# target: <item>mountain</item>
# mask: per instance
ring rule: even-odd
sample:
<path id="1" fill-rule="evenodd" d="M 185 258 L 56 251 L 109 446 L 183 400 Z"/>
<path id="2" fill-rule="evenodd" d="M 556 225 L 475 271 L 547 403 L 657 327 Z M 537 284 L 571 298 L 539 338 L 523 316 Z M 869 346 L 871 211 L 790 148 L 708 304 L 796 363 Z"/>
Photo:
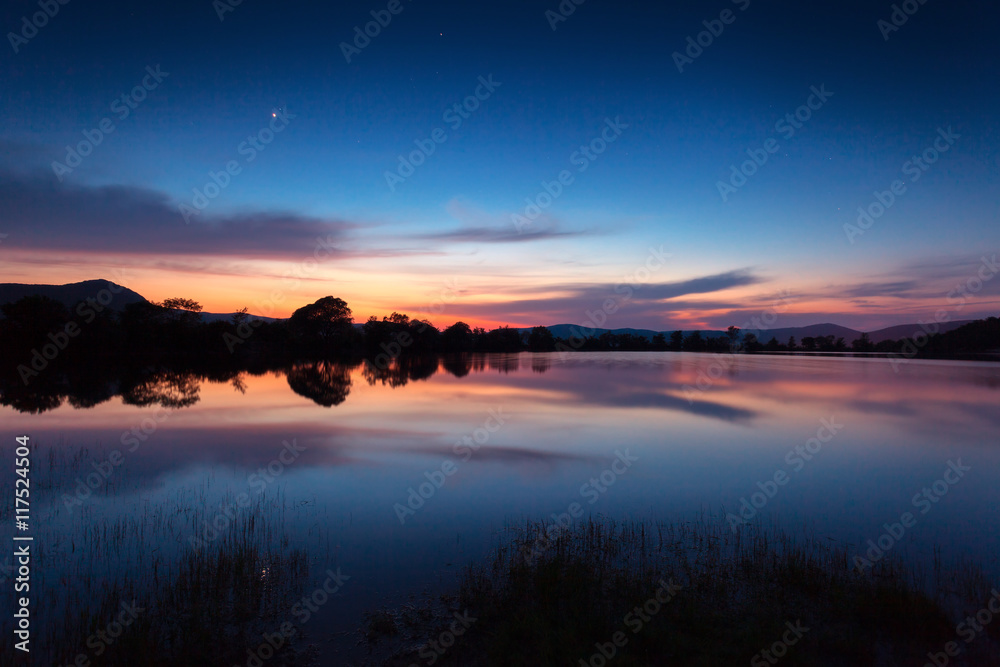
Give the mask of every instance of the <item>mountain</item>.
<path id="1" fill-rule="evenodd" d="M 135 292 L 104 279 L 99 279 L 63 285 L 40 285 L 9 283 L 0 284 L 0 305 L 17 301 L 27 296 L 40 295 L 60 302 L 71 310 L 79 303 L 88 299 L 93 299 L 111 310 L 120 311 L 132 303 L 145 302 L 145 298 Z"/>
<path id="2" fill-rule="evenodd" d="M 71 310 L 79 303 L 88 299 L 93 299 L 110 310 L 120 312 L 133 303 L 147 302 L 146 298 L 135 292 L 106 279 L 98 279 L 63 285 L 40 285 L 9 283 L 0 283 L 0 305 L 15 302 L 27 296 L 45 296 L 61 303 Z M 211 322 L 221 320 L 230 320 L 234 313 L 207 313 L 201 313 L 203 322 Z M 270 322 L 279 318 L 250 315 L 251 320 L 257 319 Z"/>
<path id="3" fill-rule="evenodd" d="M 876 343 L 885 340 L 896 340 L 906 337 L 913 336 L 916 332 L 925 331 L 919 324 L 908 324 L 890 327 L 869 333 L 870 339 Z M 944 333 L 959 328 L 976 320 L 962 320 L 939 324 L 939 333 Z M 928 325 L 929 329 L 933 330 L 933 325 Z"/>
<path id="4" fill-rule="evenodd" d="M 789 338 L 793 335 L 800 344 L 803 337 L 819 337 L 832 335 L 835 339 L 843 337 L 848 346 L 854 340 L 860 337 L 862 332 L 831 323 L 824 323 L 800 327 L 791 327 L 761 330 L 748 330 L 747 332 L 755 334 L 761 343 L 767 343 L 772 337 L 777 339 L 780 343 L 787 343 Z"/>
<path id="5" fill-rule="evenodd" d="M 793 335 L 800 345 L 803 338 L 831 336 L 835 338 L 843 338 L 848 346 L 864 332 L 831 323 L 823 323 L 814 325 L 757 330 L 751 329 L 742 330 L 740 334 L 753 333 L 761 343 L 767 343 L 772 337 L 785 344 Z M 905 324 L 869 332 L 869 339 L 875 344 L 884 340 L 897 340 L 923 330 L 919 324 Z M 628 333 L 650 339 L 657 333 L 661 333 L 669 339 L 670 335 L 674 330 L 660 331 L 630 328 L 608 329 L 597 328 L 588 333 L 596 337 L 607 332 L 618 335 Z M 559 324 L 547 327 L 556 337 L 568 338 L 576 332 L 586 332 L 586 328 L 580 325 L 566 324 Z M 973 320 L 964 320 L 939 325 L 941 333 L 953 330 Z M 699 330 L 703 338 L 713 338 L 727 336 L 726 330 Z M 682 330 L 683 335 L 687 338 L 694 330 Z M 520 332 L 530 332 L 530 328 L 521 328 Z"/>
<path id="6" fill-rule="evenodd" d="M 781 343 L 787 343 L 789 337 L 794 335 L 799 342 L 804 337 L 815 337 L 831 335 L 838 337 L 843 337 L 848 344 L 860 336 L 861 332 L 830 323 L 814 325 L 765 330 L 742 329 L 741 334 L 748 333 L 754 333 L 760 342 L 765 343 L 773 337 L 777 338 Z M 669 339 L 674 330 L 658 331 L 646 329 L 620 328 L 618 329 L 593 329 L 591 335 L 598 336 L 606 332 L 618 335 L 628 333 L 650 339 L 659 332 Z M 556 337 L 567 338 L 577 332 L 587 332 L 584 326 L 568 324 L 559 324 L 547 327 Z M 714 338 L 727 336 L 727 332 L 722 330 L 698 330 L 703 338 Z M 686 337 L 695 330 L 682 330 L 682 334 Z M 521 328 L 521 332 L 530 332 L 530 328 Z"/>

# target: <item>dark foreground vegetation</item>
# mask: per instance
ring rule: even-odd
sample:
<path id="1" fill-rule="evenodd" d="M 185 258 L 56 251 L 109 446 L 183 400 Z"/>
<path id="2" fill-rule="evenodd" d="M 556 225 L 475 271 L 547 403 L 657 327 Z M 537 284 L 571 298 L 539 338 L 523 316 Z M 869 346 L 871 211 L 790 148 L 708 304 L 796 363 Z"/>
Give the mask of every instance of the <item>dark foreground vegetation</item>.
<path id="1" fill-rule="evenodd" d="M 1000 662 L 1000 623 L 988 626 L 969 643 L 956 633 L 956 624 L 985 607 L 995 592 L 978 568 L 966 566 L 947 576 L 938 565 L 926 575 L 904 566 L 898 559 L 888 557 L 863 573 L 855 569 L 850 550 L 817 539 L 796 540 L 781 531 L 753 526 L 734 533 L 724 521 L 705 518 L 699 522 L 663 525 L 590 520 L 552 535 L 546 526 L 532 523 L 512 528 L 487 561 L 468 568 L 458 593 L 440 603 L 372 613 L 363 634 L 374 650 L 391 646 L 395 654 L 380 664 L 395 666 L 426 664 L 471 666 L 647 666 L 788 665 L 835 666 L 922 665 L 952 642 L 961 647 L 960 656 L 948 657 L 949 665 L 994 665 Z M 458 618 L 475 619 L 463 633 L 451 638 L 447 634 L 463 628 Z"/>
<path id="2" fill-rule="evenodd" d="M 36 615 L 31 644 L 31 659 L 27 663 L 9 640 L 0 647 L 0 665 L 47 665 L 85 667 L 173 667 L 246 665 L 248 655 L 295 618 L 296 605 L 308 591 L 313 568 L 329 567 L 329 555 L 312 558 L 301 548 L 290 544 L 285 518 L 288 508 L 282 493 L 262 494 L 217 532 L 215 539 L 193 547 L 189 538 L 217 515 L 200 488 L 173 502 L 145 503 L 135 513 L 112 520 L 87 504 L 76 517 L 87 529 L 75 533 L 46 536 L 32 563 L 32 613 Z M 42 452 L 36 447 L 32 457 L 51 464 L 34 469 L 42 487 L 62 477 L 86 473 L 94 459 L 83 450 L 69 457 L 58 444 Z M 289 633 L 267 663 L 271 667 L 314 664 L 307 659 L 307 647 L 298 633 Z M 10 617 L 0 621 L 6 637 L 13 637 Z M 66 491 L 68 484 L 46 492 Z"/>

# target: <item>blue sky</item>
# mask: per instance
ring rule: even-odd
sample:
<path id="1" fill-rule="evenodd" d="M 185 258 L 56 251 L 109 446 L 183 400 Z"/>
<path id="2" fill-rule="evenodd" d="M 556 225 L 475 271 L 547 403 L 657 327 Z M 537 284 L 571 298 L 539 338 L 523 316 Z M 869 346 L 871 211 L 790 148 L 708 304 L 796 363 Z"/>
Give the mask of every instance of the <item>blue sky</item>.
<path id="1" fill-rule="evenodd" d="M 799 297 L 778 327 L 832 320 L 862 329 L 925 318 L 1000 248 L 1000 163 L 996 118 L 997 8 L 988 2 L 922 4 L 896 31 L 883 32 L 892 4 L 851 2 L 828 6 L 785 2 L 583 3 L 553 29 L 545 11 L 558 11 L 559 3 L 399 3 L 401 9 L 348 63 L 341 46 L 389 3 L 352 3 L 341 6 L 247 0 L 221 16 L 209 0 L 142 7 L 120 2 L 67 4 L 16 51 L 8 34 L 3 60 L 1 188 L 12 194 L 0 206 L 7 282 L 72 282 L 125 266 L 134 277 L 128 286 L 152 299 L 180 291 L 218 311 L 253 305 L 277 288 L 284 296 L 278 315 L 330 293 L 347 299 L 359 319 L 403 309 L 420 312 L 445 289 L 452 300 L 431 320 L 526 325 L 583 321 L 584 305 L 642 265 L 651 247 L 665 246 L 672 260 L 648 278 L 651 287 L 740 272 L 753 277 L 704 293 L 626 303 L 613 319 L 614 326 L 725 326 L 744 314 L 762 311 L 784 289 Z M 574 179 L 521 235 L 510 220 L 566 169 Z M 390 190 L 384 175 L 439 127 L 447 137 L 410 176 Z M 844 229 L 899 178 L 908 188 L 853 244 Z M 51 168 L 108 117 L 116 127 L 61 181 Z M 188 225 L 178 210 L 233 160 L 240 169 Z M 778 144 L 765 163 L 724 201 L 717 186 L 772 138 Z M 123 120 L 110 107 L 158 65 L 167 74 Z M 957 137 L 915 183 L 901 171 L 907 161 L 933 147 L 940 128 Z M 283 277 L 313 254 L 316 237 L 336 236 L 340 251 L 293 284 Z M 789 138 L 775 124 L 808 102 L 814 86 L 832 93 Z M 1000 280 L 986 283 L 955 318 L 997 313 Z M 481 76 L 499 83 L 455 129 L 443 114 L 475 93 Z M 622 132 L 580 172 L 573 155 L 599 135 L 616 118 Z M 277 111 L 288 123 L 249 163 L 239 147 L 273 121 Z M 17 34 L 39 4 L 17 0 L 4 5 L 0 25 Z M 679 73 L 674 57 L 707 30 L 722 31 Z"/>

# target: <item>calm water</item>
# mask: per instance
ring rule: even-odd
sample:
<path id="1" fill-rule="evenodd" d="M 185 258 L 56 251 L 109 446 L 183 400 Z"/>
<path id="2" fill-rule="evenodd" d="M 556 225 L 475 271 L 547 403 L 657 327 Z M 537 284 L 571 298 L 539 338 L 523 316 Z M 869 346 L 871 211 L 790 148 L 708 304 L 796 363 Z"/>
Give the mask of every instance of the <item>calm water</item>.
<path id="1" fill-rule="evenodd" d="M 64 404 L 36 415 L 1 407 L 6 469 L 15 435 L 29 434 L 36 445 L 37 488 L 32 497 L 36 540 L 44 555 L 39 581 L 53 591 L 86 576 L 96 579 L 142 569 L 134 552 L 110 553 L 98 562 L 82 562 L 78 545 L 94 522 L 141 516 L 157 506 L 178 506 L 184 519 L 158 547 L 179 557 L 203 525 L 240 493 L 279 499 L 290 540 L 309 550 L 313 588 L 328 567 L 350 576 L 340 593 L 309 620 L 305 628 L 327 655 L 343 657 L 355 640 L 342 634 L 362 625 L 362 612 L 450 586 L 464 564 L 483 556 L 507 521 L 557 516 L 576 502 L 589 514 L 621 518 L 689 519 L 703 512 L 737 514 L 743 499 L 763 505 L 749 521 L 764 521 L 857 545 L 876 539 L 907 510 L 917 518 L 893 550 L 925 563 L 939 547 L 946 561 L 969 556 L 999 575 L 1000 464 L 1000 365 L 974 362 L 909 362 L 896 370 L 884 359 L 746 356 L 722 370 L 723 356 L 668 353 L 535 355 L 524 353 L 420 365 L 405 372 L 378 378 L 360 367 L 314 365 L 222 383 L 189 380 L 146 387 L 151 400 L 187 398 L 188 407 L 128 406 L 117 397 L 85 410 Z M 124 458 L 96 493 L 68 505 L 73 488 L 116 448 Z M 940 483 L 951 462 L 969 469 Z M 927 486 L 933 498 L 913 500 Z"/>

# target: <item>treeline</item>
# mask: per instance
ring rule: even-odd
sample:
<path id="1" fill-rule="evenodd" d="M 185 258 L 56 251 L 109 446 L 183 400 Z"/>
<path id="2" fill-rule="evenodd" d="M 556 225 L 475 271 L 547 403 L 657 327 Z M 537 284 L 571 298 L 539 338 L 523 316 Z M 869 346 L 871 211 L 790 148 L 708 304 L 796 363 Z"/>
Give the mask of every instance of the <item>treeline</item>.
<path id="1" fill-rule="evenodd" d="M 657 334 L 650 338 L 629 333 L 589 335 L 585 327 L 566 339 L 555 337 L 549 329 L 539 326 L 525 332 L 505 326 L 486 331 L 459 321 L 441 331 L 429 322 L 398 313 L 380 319 L 372 317 L 361 326 L 355 326 L 351 310 L 342 299 L 329 296 L 296 310 L 288 320 L 267 321 L 250 317 L 245 309 L 226 321 L 203 322 L 199 303 L 183 298 L 167 299 L 163 303 L 137 302 L 115 312 L 90 299 L 71 309 L 47 297 L 33 296 L 0 307 L 0 373 L 14 373 L 27 385 L 51 368 L 78 369 L 101 366 L 169 366 L 173 368 L 223 369 L 285 364 L 304 359 L 325 358 L 363 359 L 384 370 L 404 357 L 453 352 L 678 351 L 729 353 L 796 352 L 887 353 L 910 357 L 989 352 L 1000 350 L 1000 321 L 995 317 L 970 323 L 948 333 L 928 335 L 921 331 L 901 340 L 872 343 L 866 334 L 851 342 L 831 336 L 761 342 L 756 335 L 731 326 L 724 336 L 703 336 L 701 332 Z"/>

